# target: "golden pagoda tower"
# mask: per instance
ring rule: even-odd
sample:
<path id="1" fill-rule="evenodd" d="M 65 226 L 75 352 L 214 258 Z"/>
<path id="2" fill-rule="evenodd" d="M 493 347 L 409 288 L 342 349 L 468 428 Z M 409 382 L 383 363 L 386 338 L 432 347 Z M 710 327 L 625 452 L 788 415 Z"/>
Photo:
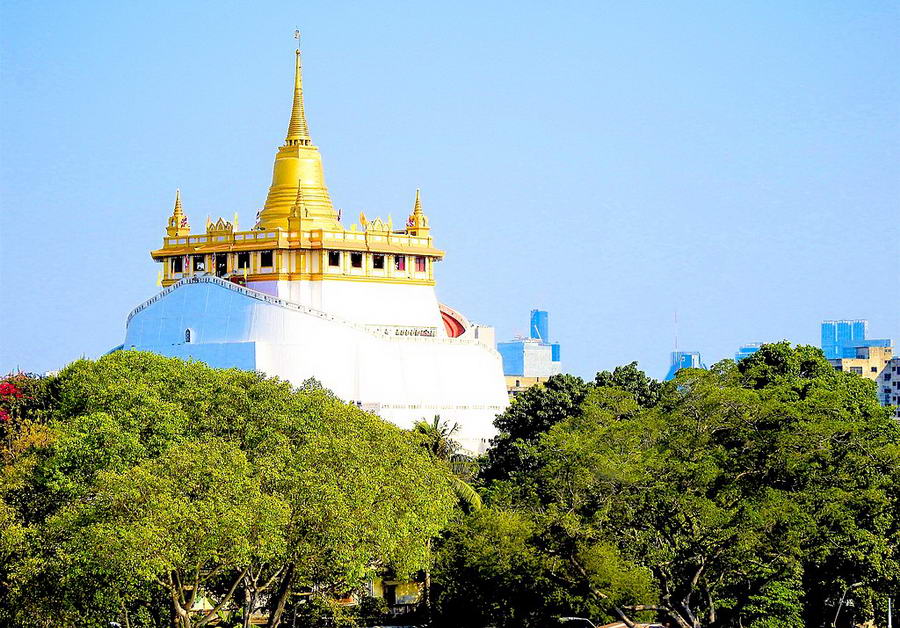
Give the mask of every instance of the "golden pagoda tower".
<path id="1" fill-rule="evenodd" d="M 272 182 L 264 207 L 259 217 L 258 227 L 265 229 L 280 227 L 287 229 L 289 215 L 297 197 L 298 185 L 302 180 L 304 201 L 311 220 L 316 226 L 328 229 L 340 228 L 337 213 L 334 209 L 325 182 L 321 156 L 317 147 L 312 144 L 304 108 L 301 57 L 299 48 L 295 51 L 296 61 L 292 110 L 284 145 L 279 147 L 275 159 Z"/>

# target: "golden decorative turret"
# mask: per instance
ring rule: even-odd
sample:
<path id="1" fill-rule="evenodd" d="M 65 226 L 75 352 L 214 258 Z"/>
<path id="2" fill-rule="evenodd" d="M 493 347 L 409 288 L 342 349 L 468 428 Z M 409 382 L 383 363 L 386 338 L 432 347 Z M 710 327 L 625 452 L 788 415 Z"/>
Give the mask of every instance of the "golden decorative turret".
<path id="1" fill-rule="evenodd" d="M 298 232 L 303 228 L 308 220 L 309 214 L 304 201 L 302 181 L 298 181 L 297 190 L 297 194 L 288 219 L 289 231 L 294 232 Z"/>
<path id="2" fill-rule="evenodd" d="M 288 229 L 289 217 L 297 196 L 300 180 L 303 186 L 302 194 L 308 214 L 310 226 L 328 229 L 340 229 L 337 213 L 334 209 L 325 183 L 321 157 L 317 147 L 311 143 L 304 108 L 300 49 L 296 52 L 296 62 L 292 111 L 284 146 L 279 147 L 275 160 L 272 182 L 265 205 L 259 216 L 258 226 L 263 229 L 283 228 Z"/>
<path id="3" fill-rule="evenodd" d="M 180 196 L 180 189 L 176 189 L 176 195 L 175 204 L 172 216 L 168 220 L 168 225 L 166 229 L 168 237 L 174 237 L 186 235 L 190 234 L 190 227 L 188 219 L 184 214 L 182 210 L 182 206 Z"/>
<path id="4" fill-rule="evenodd" d="M 428 235 L 430 231 L 428 219 L 422 209 L 420 195 L 420 191 L 417 187 L 413 211 L 410 215 L 407 223 L 407 227 L 406 231 L 411 235 L 422 236 Z"/>

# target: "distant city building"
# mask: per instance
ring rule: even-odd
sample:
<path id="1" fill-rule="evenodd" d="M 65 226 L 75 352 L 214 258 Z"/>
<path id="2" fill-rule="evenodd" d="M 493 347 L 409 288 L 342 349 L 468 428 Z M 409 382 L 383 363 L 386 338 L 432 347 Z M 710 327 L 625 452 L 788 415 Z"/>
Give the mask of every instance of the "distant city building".
<path id="1" fill-rule="evenodd" d="M 868 325 L 867 320 L 841 320 L 839 321 L 824 321 L 821 326 L 822 332 L 822 350 L 836 370 L 858 374 L 876 382 L 879 401 L 883 405 L 900 406 L 900 358 L 893 357 L 893 344 L 891 339 L 867 339 Z M 900 409 L 895 408 L 895 416 L 900 417 Z"/>
<path id="2" fill-rule="evenodd" d="M 894 377 L 892 371 L 894 359 L 892 346 L 883 347 L 879 346 L 860 346 L 855 348 L 855 356 L 829 360 L 836 370 L 854 373 L 875 381 L 878 385 L 878 391 L 879 401 L 884 405 L 892 405 L 892 395 L 896 404 L 896 397 L 899 393 L 895 387 L 882 385 L 886 381 L 893 383 Z"/>
<path id="3" fill-rule="evenodd" d="M 699 352 L 680 351 L 675 351 L 671 353 L 671 361 L 670 368 L 664 380 L 665 381 L 673 380 L 679 370 L 687 368 L 694 368 L 707 369 L 706 365 L 702 361 L 701 356 Z"/>
<path id="4" fill-rule="evenodd" d="M 830 320 L 821 322 L 821 347 L 827 359 L 832 360 L 846 358 L 855 358 L 857 354 L 856 349 L 860 347 L 891 347 L 891 339 L 867 339 L 868 320 Z"/>
<path id="5" fill-rule="evenodd" d="M 761 347 L 761 343 L 751 343 L 740 346 L 738 350 L 735 354 L 734 358 L 736 362 L 741 360 L 752 355 L 758 351 Z"/>
<path id="6" fill-rule="evenodd" d="M 900 357 L 893 357 L 881 372 L 879 379 L 875 380 L 878 387 L 878 392 L 882 405 L 890 405 L 894 406 L 894 416 L 900 419 Z"/>
<path id="7" fill-rule="evenodd" d="M 516 338 L 511 341 L 498 343 L 497 347 L 502 359 L 504 374 L 509 394 L 513 396 L 533 385 L 547 380 L 551 376 L 561 373 L 560 343 L 550 343 L 549 314 L 546 310 L 531 310 L 528 338 Z"/>

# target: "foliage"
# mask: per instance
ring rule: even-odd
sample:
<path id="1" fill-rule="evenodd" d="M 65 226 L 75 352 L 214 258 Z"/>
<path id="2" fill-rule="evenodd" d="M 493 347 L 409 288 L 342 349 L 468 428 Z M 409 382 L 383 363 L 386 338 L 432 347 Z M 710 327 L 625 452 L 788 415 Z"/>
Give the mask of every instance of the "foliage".
<path id="1" fill-rule="evenodd" d="M 617 388 L 629 392 L 635 399 L 639 406 L 643 408 L 652 408 L 658 403 L 662 389 L 662 383 L 647 376 L 644 372 L 639 370 L 637 362 L 632 362 L 627 365 L 616 367 L 612 372 L 606 371 L 598 372 L 594 381 L 595 387 L 606 387 Z"/>
<path id="2" fill-rule="evenodd" d="M 597 376 L 597 382 L 566 417 L 549 422 L 547 409 L 562 406 L 552 401 L 541 407 L 542 392 L 501 418 L 505 433 L 530 433 L 527 466 L 488 478 L 486 493 L 493 524 L 486 525 L 485 513 L 454 528 L 442 549 L 440 609 L 465 608 L 464 599 L 490 589 L 500 592 L 470 624 L 491 620 L 499 625 L 537 625 L 548 615 L 586 613 L 595 618 L 631 620 L 646 609 L 683 628 L 705 626 L 761 626 L 822 625 L 849 583 L 864 583 L 852 591 L 855 608 L 865 610 L 900 583 L 897 548 L 900 483 L 900 427 L 877 402 L 871 381 L 835 371 L 815 348 L 768 345 L 738 365 L 725 360 L 708 371 L 693 369 L 680 372 L 674 381 L 661 386 L 644 381 L 628 367 Z M 529 411 L 518 428 L 510 423 Z M 658 399 L 644 393 L 657 389 Z"/>
<path id="3" fill-rule="evenodd" d="M 493 440 L 483 472 L 484 478 L 488 480 L 506 479 L 516 474 L 527 474 L 535 467 L 535 445 L 538 438 L 553 425 L 578 412 L 581 404 L 591 386 L 578 377 L 567 375 L 556 375 L 549 378 L 547 382 L 529 388 L 514 398 L 510 405 L 494 422 L 499 434 Z"/>
<path id="4" fill-rule="evenodd" d="M 77 361 L 40 387 L 32 409 L 22 411 L 21 423 L 40 425 L 49 436 L 24 448 L 5 446 L 1 549 L 6 559 L 0 605 L 13 614 L 7 624 L 105 626 L 110 619 L 134 626 L 168 625 L 173 613 L 181 626 L 203 625 L 228 612 L 246 618 L 269 599 L 270 626 L 278 625 L 296 590 L 345 591 L 387 566 L 399 573 L 412 573 L 429 565 L 429 539 L 439 533 L 453 509 L 454 495 L 445 473 L 408 433 L 342 402 L 313 382 L 296 391 L 283 382 L 254 373 L 216 369 L 140 352 L 116 352 L 97 361 Z M 203 598 L 208 611 L 190 611 Z"/>
<path id="5" fill-rule="evenodd" d="M 483 506 L 480 495 L 470 482 L 477 472 L 477 463 L 468 455 L 463 453 L 458 442 L 453 439 L 453 435 L 460 429 L 458 424 L 441 421 L 440 416 L 435 415 L 432 421 L 419 420 L 413 425 L 412 432 L 419 440 L 420 445 L 426 449 L 436 464 L 447 470 L 447 477 L 461 507 L 468 511 L 477 510 Z"/>

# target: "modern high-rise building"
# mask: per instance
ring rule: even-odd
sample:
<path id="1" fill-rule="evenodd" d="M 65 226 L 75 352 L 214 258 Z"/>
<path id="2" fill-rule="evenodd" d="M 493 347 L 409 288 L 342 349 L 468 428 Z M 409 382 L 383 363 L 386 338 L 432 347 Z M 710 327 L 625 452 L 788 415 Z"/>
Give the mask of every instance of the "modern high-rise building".
<path id="1" fill-rule="evenodd" d="M 530 330 L 529 334 L 531 339 L 537 339 L 545 343 L 549 343 L 549 312 L 544 310 L 532 309 L 530 315 Z"/>
<path id="2" fill-rule="evenodd" d="M 298 384 L 314 376 L 339 397 L 404 426 L 435 415 L 460 425 L 459 441 L 471 451 L 483 450 L 493 433 L 492 419 L 508 405 L 501 358 L 494 346 L 493 329 L 472 323 L 464 315 L 438 301 L 435 292 L 435 266 L 445 255 L 436 245 L 418 191 L 407 220 L 399 224 L 359 214 L 358 222 L 345 229 L 325 184 L 321 155 L 312 141 L 305 115 L 300 50 L 296 52 L 291 116 L 284 144 L 277 149 L 269 193 L 253 227 L 245 230 L 222 218 L 193 233 L 178 193 L 161 247 L 150 254 L 161 265 L 160 280 L 163 290 L 129 314 L 123 348 L 147 350 L 170 356 L 198 359 L 212 366 L 257 370 Z"/>
<path id="3" fill-rule="evenodd" d="M 672 351 L 671 356 L 670 368 L 664 380 L 665 381 L 673 380 L 680 369 L 693 368 L 706 369 L 707 367 L 702 361 L 701 356 L 699 352 L 681 351 Z"/>
<path id="4" fill-rule="evenodd" d="M 868 320 L 858 319 L 860 320 L 829 320 L 821 322 L 821 347 L 827 359 L 854 358 L 858 347 L 891 347 L 891 339 L 867 339 L 868 329 Z"/>
<path id="5" fill-rule="evenodd" d="M 497 347 L 503 362 L 503 369 L 508 390 L 512 396 L 537 383 L 544 381 L 553 375 L 561 373 L 560 343 L 549 343 L 549 312 L 535 309 L 530 313 L 529 338 L 516 338 L 508 342 L 498 343 Z"/>

